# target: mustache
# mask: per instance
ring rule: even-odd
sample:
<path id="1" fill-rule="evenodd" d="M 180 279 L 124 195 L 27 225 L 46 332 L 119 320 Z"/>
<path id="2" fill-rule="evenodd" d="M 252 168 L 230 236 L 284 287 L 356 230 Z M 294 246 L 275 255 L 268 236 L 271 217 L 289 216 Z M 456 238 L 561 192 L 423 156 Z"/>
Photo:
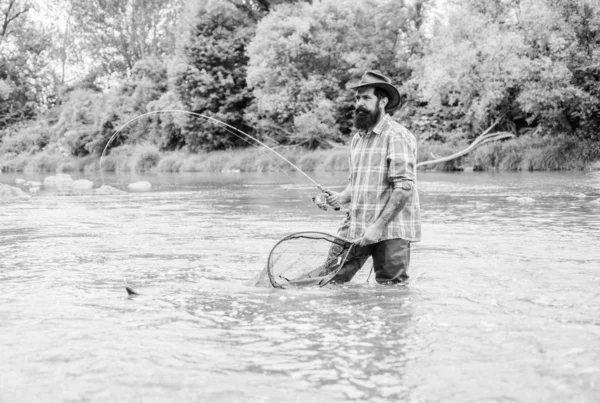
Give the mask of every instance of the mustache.
<path id="1" fill-rule="evenodd" d="M 355 109 L 355 113 L 369 113 L 368 109 L 365 108 L 365 107 L 359 106 L 361 107 L 356 107 Z"/>

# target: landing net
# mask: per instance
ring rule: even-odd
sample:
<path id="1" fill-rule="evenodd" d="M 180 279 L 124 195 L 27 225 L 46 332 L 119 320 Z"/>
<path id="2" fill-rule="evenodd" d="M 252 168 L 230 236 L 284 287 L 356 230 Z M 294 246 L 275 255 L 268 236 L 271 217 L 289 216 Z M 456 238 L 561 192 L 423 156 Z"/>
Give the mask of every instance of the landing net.
<path id="1" fill-rule="evenodd" d="M 323 286 L 330 282 L 344 265 L 352 249 L 353 244 L 341 238 L 324 233 L 316 232 L 300 232 L 285 237 L 274 246 L 269 255 L 266 270 L 272 287 L 283 288 L 305 286 Z"/>

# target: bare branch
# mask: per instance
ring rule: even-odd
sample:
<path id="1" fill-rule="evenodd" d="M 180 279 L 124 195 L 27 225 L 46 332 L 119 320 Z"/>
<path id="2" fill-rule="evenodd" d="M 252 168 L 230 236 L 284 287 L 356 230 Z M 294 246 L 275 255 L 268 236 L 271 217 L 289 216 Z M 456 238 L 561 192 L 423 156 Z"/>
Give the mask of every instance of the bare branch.
<path id="1" fill-rule="evenodd" d="M 0 36 L 8 36 L 9 32 L 8 29 L 10 24 L 20 16 L 26 13 L 30 10 L 30 6 L 26 5 L 22 10 L 17 12 L 11 16 L 11 11 L 16 4 L 16 0 L 10 0 L 8 7 L 4 14 L 4 20 L 2 24 L 2 29 L 0 32 Z"/>
<path id="2" fill-rule="evenodd" d="M 500 121 L 498 120 L 495 122 L 465 149 L 451 155 L 431 160 L 418 163 L 417 166 L 418 167 L 426 165 L 431 165 L 452 160 L 453 160 L 467 154 L 476 148 L 480 146 L 489 142 L 501 140 L 515 137 L 514 133 L 506 132 L 500 132 L 490 133 L 490 130 Z"/>
<path id="3" fill-rule="evenodd" d="M 600 63 L 597 63 L 599 64 L 584 66 L 573 69 L 576 71 L 584 71 L 594 69 L 596 69 L 600 67 Z"/>

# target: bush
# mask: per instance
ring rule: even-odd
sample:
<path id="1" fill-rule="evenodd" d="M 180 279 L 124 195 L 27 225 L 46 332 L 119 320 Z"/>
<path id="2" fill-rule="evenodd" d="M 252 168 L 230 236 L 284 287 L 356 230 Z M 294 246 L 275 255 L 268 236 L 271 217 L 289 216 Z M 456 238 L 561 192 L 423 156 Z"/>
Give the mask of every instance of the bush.
<path id="1" fill-rule="evenodd" d="M 180 154 L 170 154 L 163 157 L 159 162 L 157 166 L 157 171 L 162 172 L 180 172 L 183 166 L 184 160 L 183 162 L 184 157 Z"/>
<path id="2" fill-rule="evenodd" d="M 298 160 L 298 164 L 296 165 L 303 171 L 315 171 L 316 169 L 320 164 L 320 160 L 319 156 L 315 153 L 311 153 L 303 156 Z"/>
<path id="3" fill-rule="evenodd" d="M 183 162 L 180 171 L 187 172 L 218 172 L 223 171 L 224 167 L 228 166 L 232 158 L 229 152 L 218 151 L 210 153 L 202 152 L 197 154 L 193 154 Z"/>
<path id="4" fill-rule="evenodd" d="M 451 155 L 467 147 L 467 144 L 459 143 L 454 144 L 450 143 L 420 143 L 418 146 L 417 163 L 427 161 Z M 456 159 L 436 164 L 426 165 L 422 169 L 448 172 L 464 170 L 462 167 L 464 156 Z"/>
<path id="5" fill-rule="evenodd" d="M 30 154 L 8 155 L 5 154 L 2 159 L 1 165 L 2 169 L 2 172 L 22 172 L 27 164 L 30 157 Z"/>
<path id="6" fill-rule="evenodd" d="M 78 171 L 75 165 L 72 161 L 67 161 L 69 162 L 64 162 L 58 165 L 56 169 L 56 173 L 70 173 Z"/>
<path id="7" fill-rule="evenodd" d="M 47 153 L 43 152 L 31 156 L 28 162 L 23 169 L 24 172 L 56 172 L 58 167 L 61 165 L 65 158 L 62 155 L 58 154 Z"/>
<path id="8" fill-rule="evenodd" d="M 161 158 L 160 153 L 156 150 L 146 150 L 141 153 L 137 159 L 135 166 L 135 170 L 139 172 L 144 172 L 149 171 L 157 166 Z"/>
<path id="9" fill-rule="evenodd" d="M 116 170 L 116 162 L 114 157 L 110 155 L 102 159 L 102 161 L 99 161 L 98 166 L 99 170 L 106 172 L 115 172 Z"/>
<path id="10" fill-rule="evenodd" d="M 517 139 L 487 144 L 476 149 L 473 154 L 475 171 L 482 171 L 492 169 L 504 171 L 545 171 L 568 170 L 582 170 L 600 158 L 600 145 L 592 141 L 578 141 L 572 137 L 564 136 L 553 137 L 545 136 L 524 136 Z"/>
<path id="11" fill-rule="evenodd" d="M 5 131 L 4 137 L 0 137 L 2 140 L 0 150 L 2 154 L 11 153 L 19 154 L 24 153 L 33 153 L 41 151 L 49 144 L 51 136 L 49 129 L 44 123 L 39 123 L 29 127 L 21 126 L 9 131 Z"/>

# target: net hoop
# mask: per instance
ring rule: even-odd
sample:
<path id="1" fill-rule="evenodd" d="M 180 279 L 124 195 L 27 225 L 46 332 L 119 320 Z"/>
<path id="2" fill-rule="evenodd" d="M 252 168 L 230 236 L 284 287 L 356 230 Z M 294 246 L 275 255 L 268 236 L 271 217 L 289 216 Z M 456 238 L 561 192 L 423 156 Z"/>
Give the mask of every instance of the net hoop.
<path id="1" fill-rule="evenodd" d="M 354 246 L 353 243 L 345 239 L 324 232 L 306 231 L 293 233 L 279 240 L 271 250 L 267 262 L 267 272 L 270 283 L 275 288 L 283 289 L 287 286 L 300 286 L 317 285 L 321 288 L 331 282 L 344 265 Z M 281 244 L 297 238 L 303 238 L 315 240 L 324 240 L 343 248 L 343 253 L 339 255 L 335 270 L 333 270 L 325 276 L 319 277 L 319 281 L 315 282 L 316 278 L 297 278 L 292 281 L 285 279 L 285 281 L 279 280 L 274 272 L 274 253 L 277 251 Z"/>

